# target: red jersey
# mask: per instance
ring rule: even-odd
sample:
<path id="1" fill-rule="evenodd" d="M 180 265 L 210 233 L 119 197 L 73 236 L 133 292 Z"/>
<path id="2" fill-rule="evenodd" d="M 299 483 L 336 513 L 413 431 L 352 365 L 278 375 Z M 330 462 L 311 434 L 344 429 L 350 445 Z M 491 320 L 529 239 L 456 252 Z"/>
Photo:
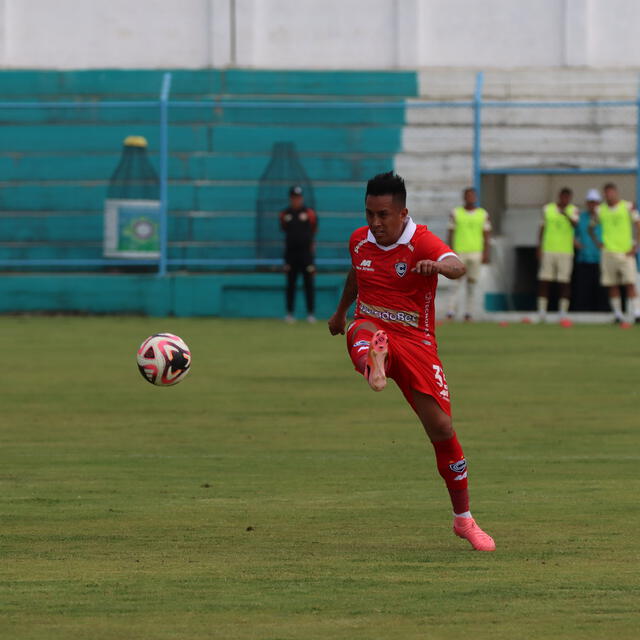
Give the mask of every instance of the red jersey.
<path id="1" fill-rule="evenodd" d="M 387 247 L 377 244 L 367 225 L 355 230 L 350 237 L 350 251 L 353 268 L 356 274 L 358 290 L 355 319 L 371 319 L 391 333 L 399 333 L 435 346 L 435 296 L 439 275 L 425 276 L 410 271 L 419 260 L 438 261 L 449 255 L 456 255 L 449 246 L 428 230 L 425 225 L 416 225 L 409 217 L 404 231 L 396 243 Z"/>

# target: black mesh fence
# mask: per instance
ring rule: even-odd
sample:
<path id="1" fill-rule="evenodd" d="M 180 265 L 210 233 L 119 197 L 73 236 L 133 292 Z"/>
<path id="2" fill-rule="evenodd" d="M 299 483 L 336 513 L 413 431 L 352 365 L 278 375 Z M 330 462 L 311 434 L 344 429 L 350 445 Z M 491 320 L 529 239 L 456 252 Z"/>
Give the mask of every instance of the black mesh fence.
<path id="1" fill-rule="evenodd" d="M 280 230 L 278 218 L 281 211 L 288 206 L 288 192 L 291 186 L 296 185 L 301 187 L 303 192 L 305 205 L 315 209 L 315 200 L 312 184 L 299 159 L 295 144 L 291 142 L 281 141 L 273 144 L 270 160 L 259 181 L 256 208 L 256 258 L 261 259 L 274 259 L 281 258 L 283 254 L 283 235 Z"/>

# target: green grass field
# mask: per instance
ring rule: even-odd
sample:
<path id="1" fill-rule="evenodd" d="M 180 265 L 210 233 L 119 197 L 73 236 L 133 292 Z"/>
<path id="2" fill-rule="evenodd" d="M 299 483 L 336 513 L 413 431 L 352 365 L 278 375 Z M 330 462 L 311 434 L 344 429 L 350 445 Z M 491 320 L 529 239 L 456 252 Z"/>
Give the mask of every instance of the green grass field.
<path id="1" fill-rule="evenodd" d="M 495 554 L 480 554 L 452 534 L 448 497 L 435 468 L 431 447 L 395 385 L 374 395 L 350 366 L 342 338 L 331 338 L 323 325 L 285 325 L 277 322 L 189 319 L 4 317 L 0 322 L 5 355 L 12 355 L 2 370 L 0 428 L 1 529 L 0 638 L 15 639 L 332 639 L 629 639 L 639 637 L 638 535 L 640 349 L 637 330 L 591 327 L 455 325 L 440 329 L 441 354 L 452 391 L 455 423 L 470 464 L 472 509 L 480 524 L 497 539 Z M 139 377 L 133 356 L 142 338 L 161 329 L 176 332 L 188 342 L 194 355 L 192 373 L 185 382 L 171 389 L 154 388 Z"/>

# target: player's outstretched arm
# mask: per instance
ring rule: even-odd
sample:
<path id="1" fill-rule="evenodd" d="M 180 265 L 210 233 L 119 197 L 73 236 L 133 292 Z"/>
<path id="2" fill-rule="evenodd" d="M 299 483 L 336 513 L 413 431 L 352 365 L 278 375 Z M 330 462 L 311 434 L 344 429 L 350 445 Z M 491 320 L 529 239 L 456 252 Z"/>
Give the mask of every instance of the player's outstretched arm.
<path id="1" fill-rule="evenodd" d="M 342 295 L 335 312 L 328 321 L 328 325 L 331 335 L 344 334 L 346 323 L 346 314 L 353 303 L 356 299 L 358 291 L 355 271 L 351 267 L 346 279 Z"/>
<path id="2" fill-rule="evenodd" d="M 448 256 L 440 261 L 424 260 L 418 261 L 412 270 L 417 273 L 423 275 L 428 276 L 437 274 L 441 274 L 450 279 L 457 279 L 461 277 L 466 273 L 466 269 L 463 263 L 455 256 Z"/>

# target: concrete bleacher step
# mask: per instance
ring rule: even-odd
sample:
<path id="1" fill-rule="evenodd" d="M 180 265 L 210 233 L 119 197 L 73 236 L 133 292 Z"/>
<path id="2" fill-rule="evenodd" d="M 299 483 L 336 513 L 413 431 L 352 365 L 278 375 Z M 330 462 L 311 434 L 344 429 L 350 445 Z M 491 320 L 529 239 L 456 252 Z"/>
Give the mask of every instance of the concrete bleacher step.
<path id="1" fill-rule="evenodd" d="M 566 126 L 579 127 L 635 127 L 637 115 L 637 108 L 633 106 L 611 107 L 599 107 L 595 106 L 568 108 L 552 107 L 539 108 L 538 107 L 486 107 L 481 111 L 483 127 L 512 126 L 535 127 L 562 127 Z M 411 101 L 407 102 L 406 121 L 408 125 L 419 126 L 460 126 L 471 127 L 473 123 L 473 113 L 471 108 L 439 108 L 416 106 L 411 106 Z"/>
<path id="2" fill-rule="evenodd" d="M 107 182 L 96 185 L 62 183 L 60 184 L 21 183 L 0 188 L 0 209 L 7 211 L 71 210 L 102 211 L 107 192 Z M 258 194 L 257 182 L 233 183 L 209 183 L 199 184 L 191 181 L 169 184 L 170 196 L 169 202 L 172 210 L 255 211 Z M 317 209 L 321 212 L 353 212 L 362 207 L 362 185 L 358 183 L 337 182 L 333 183 L 316 185 L 314 191 Z M 286 205 L 286 187 L 283 187 L 284 197 Z"/>
<path id="3" fill-rule="evenodd" d="M 233 69 L 221 70 L 102 70 L 47 72 L 31 70 L 3 71 L 0 77 L 0 92 L 4 100 L 16 97 L 60 98 L 66 96 L 77 98 L 116 97 L 135 97 L 142 96 L 154 99 L 159 97 L 165 71 L 172 73 L 171 96 L 211 96 L 222 95 L 247 96 L 329 96 L 400 97 L 417 95 L 416 73 L 407 71 L 307 71 Z"/>
<path id="4" fill-rule="evenodd" d="M 34 154 L 25 153 L 0 153 L 0 182 L 33 181 L 36 176 L 39 182 L 54 181 L 104 181 L 110 177 L 120 160 L 120 153 L 81 153 L 69 152 L 65 155 L 52 153 Z M 168 171 L 170 180 L 259 180 L 270 160 L 270 153 L 197 152 L 191 153 L 184 152 L 170 154 Z M 364 180 L 377 173 L 390 170 L 393 166 L 388 154 L 309 154 L 299 156 L 306 173 L 318 182 L 337 181 L 355 182 Z M 159 165 L 158 153 L 149 153 L 148 157 L 157 171 Z"/>
<path id="5" fill-rule="evenodd" d="M 10 247 L 0 243 L 0 261 L 9 260 L 32 260 L 41 261 L 64 260 L 100 260 L 103 256 L 102 243 L 87 243 L 82 244 L 50 245 L 30 243 L 14 243 Z M 215 268 L 233 270 L 237 268 L 233 261 L 242 260 L 254 260 L 256 256 L 256 245 L 252 240 L 241 243 L 226 242 L 213 245 L 199 246 L 181 242 L 170 242 L 168 248 L 168 256 L 170 260 L 216 260 L 223 262 Z M 316 256 L 318 260 L 344 261 L 348 263 L 349 254 L 347 245 L 336 247 L 333 243 L 326 246 L 318 242 Z M 83 266 L 87 270 L 100 270 L 101 266 Z M 35 265 L 30 270 L 42 270 L 41 266 Z M 12 268 L 9 266 L 2 266 L 3 271 Z M 18 269 L 22 270 L 24 266 L 20 265 Z"/>
<path id="6" fill-rule="evenodd" d="M 170 147 L 173 152 L 219 151 L 264 153 L 270 151 L 275 141 L 289 141 L 294 143 L 300 152 L 334 152 L 339 149 L 344 153 L 394 153 L 400 148 L 400 126 L 355 127 L 294 125 L 219 125 L 198 124 L 194 125 L 175 125 L 171 128 Z M 99 127 L 91 125 L 57 126 L 35 125 L 5 126 L 0 137 L 0 153 L 38 152 L 51 151 L 61 152 L 76 151 L 98 152 L 119 149 L 124 138 L 132 132 L 128 126 L 106 124 Z M 146 125 L 138 125 L 134 133 L 146 137 L 151 148 L 158 148 L 159 128 Z"/>
<path id="7" fill-rule="evenodd" d="M 364 102 L 399 101 L 417 94 L 416 74 L 411 72 L 303 72 L 247 70 L 174 71 L 171 100 L 332 101 L 336 106 L 261 110 L 244 108 L 169 105 L 169 216 L 170 256 L 182 258 L 252 258 L 255 254 L 255 216 L 258 182 L 268 164 L 273 142 L 291 141 L 296 145 L 300 160 L 313 183 L 320 220 L 317 248 L 319 258 L 346 258 L 346 243 L 352 230 L 362 225 L 362 182 L 373 174 L 393 168 L 393 157 L 400 149 L 405 110 L 396 106 L 370 108 Z M 55 101 L 142 100 L 151 102 L 153 107 L 118 110 L 92 106 L 75 111 L 57 107 L 44 110 L 0 109 L 0 259 L 100 258 L 102 254 L 103 210 L 108 180 L 119 162 L 123 137 L 132 134 L 145 136 L 149 143 L 149 159 L 158 169 L 159 121 L 158 97 L 164 71 L 127 72 L 106 70 L 83 72 L 51 72 L 21 71 L 0 73 L 0 90 L 4 101 L 51 100 Z M 345 100 L 356 104 L 355 109 L 339 104 Z M 283 187 L 283 207 L 286 203 L 286 191 Z"/>
<path id="8" fill-rule="evenodd" d="M 403 153 L 396 156 L 395 169 L 409 184 L 420 183 L 426 180 L 440 184 L 452 180 L 456 181 L 458 176 L 468 174 L 472 169 L 472 159 L 469 153 L 443 153 L 437 154 Z"/>
<path id="9" fill-rule="evenodd" d="M 171 124 L 190 125 L 250 124 L 267 125 L 343 125 L 372 126 L 390 124 L 401 126 L 404 122 L 404 109 L 397 107 L 355 107 L 351 101 L 349 106 L 308 106 L 308 102 L 301 106 L 299 101 L 287 96 L 278 101 L 273 107 L 266 106 L 258 108 L 245 106 L 186 106 L 175 100 L 169 103 L 168 116 Z M 144 125 L 160 126 L 160 105 L 148 107 L 113 107 L 97 104 L 79 109 L 71 107 L 49 107 L 37 109 L 25 109 L 18 107 L 0 109 L 0 125 L 65 125 L 69 126 L 84 125 L 120 124 L 129 127 Z"/>
<path id="10" fill-rule="evenodd" d="M 482 111 L 482 165 L 487 168 L 516 167 L 543 168 L 548 166 L 589 168 L 616 167 L 634 168 L 636 161 L 636 128 L 637 110 L 636 106 L 604 107 L 591 105 L 586 107 L 558 108 L 510 107 L 484 107 Z M 396 167 L 408 177 L 413 208 L 427 218 L 430 212 L 445 211 L 460 200 L 460 190 L 472 182 L 473 114 L 472 108 L 421 108 L 410 98 L 407 110 L 407 125 L 403 132 L 403 151 L 395 157 Z M 615 70 L 532 69 L 515 71 L 493 70 L 484 73 L 483 99 L 505 101 L 636 100 L 638 81 L 636 72 Z M 475 88 L 476 72 L 472 70 L 429 69 L 419 73 L 419 100 L 472 100 Z M 442 226 L 445 214 L 432 213 L 435 223 Z"/>
<path id="11" fill-rule="evenodd" d="M 591 153 L 615 152 L 620 153 L 633 153 L 635 149 L 635 132 L 632 128 L 613 127 L 598 129 L 568 127 L 512 127 L 484 128 L 482 134 L 482 145 L 483 153 L 504 153 L 526 148 L 529 152 L 543 154 L 550 150 L 561 149 L 565 152 L 583 152 L 587 150 Z M 471 129 L 460 127 L 440 127 L 436 128 L 407 126 L 403 132 L 403 148 L 404 152 L 423 153 L 471 153 L 473 149 L 473 138 Z"/>
<path id="12" fill-rule="evenodd" d="M 13 243 L 38 243 L 42 244 L 96 242 L 102 242 L 104 221 L 101 213 L 88 211 L 72 213 L 38 212 L 37 216 L 16 212 L 4 212 L 0 217 L 0 242 L 9 237 Z M 211 212 L 198 211 L 175 214 L 168 219 L 169 236 L 173 242 L 196 241 L 204 243 L 237 242 L 253 241 L 255 234 L 256 220 L 254 211 L 228 212 L 223 215 Z M 350 214 L 321 215 L 317 238 L 319 243 L 337 243 L 346 246 L 349 236 L 353 230 L 365 224 L 364 214 Z"/>
<path id="13" fill-rule="evenodd" d="M 534 68 L 528 69 L 509 70 L 494 69 L 484 72 L 483 99 L 510 100 L 599 100 L 607 99 L 636 100 L 638 88 L 638 75 L 636 71 L 621 69 Z M 471 69 L 431 68 L 418 72 L 418 95 L 431 100 L 468 100 L 473 98 L 478 70 Z"/>

